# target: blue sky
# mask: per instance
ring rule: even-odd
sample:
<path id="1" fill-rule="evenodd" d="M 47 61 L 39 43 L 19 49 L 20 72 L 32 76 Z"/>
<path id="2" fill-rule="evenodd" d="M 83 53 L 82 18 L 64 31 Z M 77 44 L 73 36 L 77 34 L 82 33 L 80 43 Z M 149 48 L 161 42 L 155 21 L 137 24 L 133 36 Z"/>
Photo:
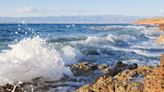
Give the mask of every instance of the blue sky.
<path id="1" fill-rule="evenodd" d="M 7 17 L 5 16 L 15 17 L 36 16 L 61 16 L 65 15 L 69 16 L 74 15 L 119 15 L 138 16 L 153 16 L 164 15 L 164 0 L 0 0 L 0 16 Z"/>

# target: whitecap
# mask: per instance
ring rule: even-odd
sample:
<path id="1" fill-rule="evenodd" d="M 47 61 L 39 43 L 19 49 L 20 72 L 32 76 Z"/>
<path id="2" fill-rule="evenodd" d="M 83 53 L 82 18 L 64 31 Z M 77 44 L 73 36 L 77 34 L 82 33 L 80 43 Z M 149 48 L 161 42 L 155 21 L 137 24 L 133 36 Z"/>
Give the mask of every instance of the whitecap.
<path id="1" fill-rule="evenodd" d="M 39 77 L 43 77 L 43 79 L 51 81 L 52 80 L 58 80 L 64 76 L 65 75 L 72 76 L 72 73 L 68 67 L 65 67 L 65 62 L 67 61 L 63 61 L 68 59 L 66 58 L 70 58 L 69 62 L 69 64 L 71 60 L 73 60 L 74 56 L 78 56 L 76 54 L 76 50 L 71 47 L 67 46 L 64 49 L 63 47 L 63 51 L 65 54 L 65 58 L 63 58 L 59 51 L 58 51 L 55 49 L 48 49 L 45 44 L 47 44 L 45 40 L 41 38 L 37 37 L 33 37 L 35 38 L 28 38 L 16 43 L 17 44 L 10 45 L 11 48 L 12 49 L 3 51 L 3 53 L 0 53 L 0 68 L 1 66 L 0 75 L 0 85 L 4 85 L 7 83 L 14 83 L 20 81 L 29 81 L 34 78 Z M 74 62 L 77 60 L 72 61 Z"/>

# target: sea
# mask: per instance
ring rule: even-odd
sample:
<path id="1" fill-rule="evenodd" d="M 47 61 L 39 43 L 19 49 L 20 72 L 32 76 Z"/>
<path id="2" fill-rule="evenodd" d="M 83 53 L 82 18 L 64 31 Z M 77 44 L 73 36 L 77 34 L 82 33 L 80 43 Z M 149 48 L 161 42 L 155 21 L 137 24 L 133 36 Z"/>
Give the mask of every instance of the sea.
<path id="1" fill-rule="evenodd" d="M 35 78 L 41 77 L 47 81 L 55 81 L 59 80 L 65 76 L 78 80 L 73 74 L 69 66 L 78 63 L 83 62 L 87 62 L 97 64 L 105 64 L 111 67 L 117 62 L 120 61 L 129 64 L 135 63 L 141 66 L 146 65 L 154 67 L 158 66 L 160 62 L 160 56 L 164 51 L 164 45 L 158 44 L 156 41 L 160 34 L 163 34 L 160 32 L 156 30 L 158 30 L 157 26 L 151 25 L 145 25 L 123 24 L 33 24 L 21 23 L 19 24 L 0 24 L 0 85 L 3 86 L 9 83 L 15 85 L 21 83 L 30 81 Z M 72 82 L 73 81 L 61 82 L 59 86 L 58 85 L 58 90 L 65 92 L 66 90 L 71 92 L 73 90 L 78 86 L 84 85 L 83 80 L 80 81 Z M 70 85 L 77 85 L 76 87 Z"/>

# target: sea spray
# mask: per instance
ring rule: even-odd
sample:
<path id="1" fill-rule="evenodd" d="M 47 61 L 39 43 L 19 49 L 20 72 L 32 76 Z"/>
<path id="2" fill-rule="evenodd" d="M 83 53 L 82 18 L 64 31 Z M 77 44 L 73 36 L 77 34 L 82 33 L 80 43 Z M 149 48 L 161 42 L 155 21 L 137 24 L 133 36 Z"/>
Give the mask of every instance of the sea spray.
<path id="1" fill-rule="evenodd" d="M 68 67 L 65 67 L 66 58 L 69 58 L 70 55 L 77 56 L 73 53 L 75 52 L 74 49 L 71 47 L 66 46 L 68 47 L 63 48 L 63 51 L 66 55 L 66 52 L 70 53 L 63 59 L 60 54 L 56 49 L 51 49 L 46 48 L 46 41 L 43 39 L 39 37 L 32 37 L 34 38 L 30 38 L 24 39 L 13 45 L 9 45 L 9 47 L 12 49 L 3 51 L 3 53 L 0 53 L 0 68 L 1 66 L 0 75 L 0 85 L 4 85 L 7 83 L 14 83 L 20 81 L 29 81 L 34 78 L 38 77 L 42 77 L 46 80 L 58 80 L 63 77 L 64 74 L 69 76 L 73 75 Z M 71 52 L 72 49 L 74 52 Z M 68 62 L 71 63 L 71 61 Z"/>
<path id="2" fill-rule="evenodd" d="M 68 45 L 65 46 L 61 49 L 63 58 L 65 62 L 65 64 L 68 64 L 66 65 L 70 64 L 77 63 L 77 61 L 81 59 L 83 55 L 82 54 L 79 50 Z"/>

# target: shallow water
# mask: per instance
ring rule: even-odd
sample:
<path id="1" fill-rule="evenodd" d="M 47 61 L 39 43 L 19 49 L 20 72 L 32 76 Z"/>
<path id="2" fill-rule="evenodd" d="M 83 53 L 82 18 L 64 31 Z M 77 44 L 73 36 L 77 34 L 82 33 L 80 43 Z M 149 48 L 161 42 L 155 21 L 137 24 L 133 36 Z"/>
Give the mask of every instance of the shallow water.
<path id="1" fill-rule="evenodd" d="M 114 63 L 118 61 L 122 61 L 126 63 L 136 63 L 140 65 L 146 65 L 157 66 L 159 63 L 159 57 L 164 51 L 164 46 L 156 43 L 156 39 L 161 33 L 157 32 L 157 27 L 153 26 L 149 27 L 137 25 L 121 24 L 0 24 L 0 68 L 1 66 L 0 75 L 0 85 L 3 85 L 7 83 L 15 83 L 19 81 L 29 81 L 34 78 L 39 77 L 43 77 L 46 81 L 57 80 L 65 76 L 74 77 L 71 71 L 67 65 L 68 65 L 84 61 L 86 61 L 98 64 L 106 64 L 112 67 Z M 59 88 L 60 90 L 65 89 L 67 90 L 71 87 L 67 87 L 60 86 Z M 84 83 L 76 82 L 78 86 Z M 74 82 L 69 84 L 72 85 L 74 84 Z"/>

